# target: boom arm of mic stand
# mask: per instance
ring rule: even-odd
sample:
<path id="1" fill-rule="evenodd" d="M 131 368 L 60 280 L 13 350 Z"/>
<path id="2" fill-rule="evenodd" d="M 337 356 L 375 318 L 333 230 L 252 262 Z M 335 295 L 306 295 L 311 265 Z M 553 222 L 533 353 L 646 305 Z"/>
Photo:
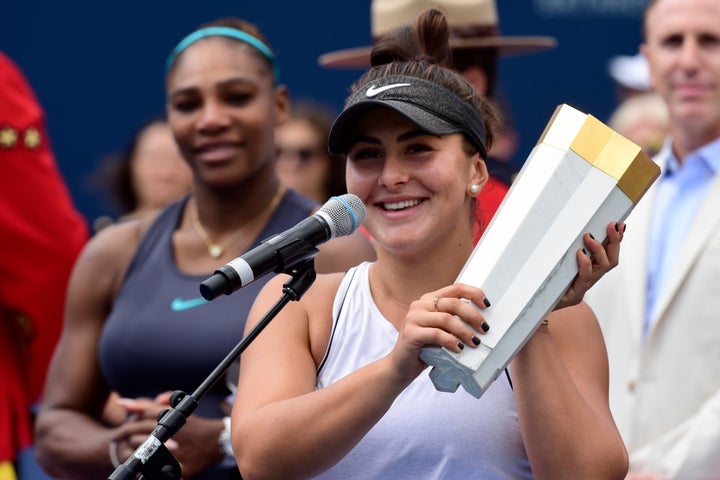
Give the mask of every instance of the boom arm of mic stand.
<path id="1" fill-rule="evenodd" d="M 314 258 L 310 258 L 298 263 L 284 272 L 292 277 L 283 286 L 283 295 L 244 338 L 240 341 L 191 395 L 181 391 L 174 392 L 171 398 L 171 408 L 160 413 L 157 427 L 123 464 L 119 465 L 107 479 L 112 480 L 133 480 L 137 478 L 149 480 L 179 480 L 181 473 L 180 466 L 163 444 L 177 433 L 197 407 L 198 402 L 223 375 L 233 363 L 249 345 L 289 301 L 298 301 L 315 281 Z"/>

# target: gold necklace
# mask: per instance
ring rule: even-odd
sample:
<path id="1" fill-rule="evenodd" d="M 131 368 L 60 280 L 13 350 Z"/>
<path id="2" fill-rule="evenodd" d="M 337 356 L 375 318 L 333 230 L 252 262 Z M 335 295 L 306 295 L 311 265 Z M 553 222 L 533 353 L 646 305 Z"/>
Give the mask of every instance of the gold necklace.
<path id="1" fill-rule="evenodd" d="M 223 246 L 212 241 L 207 232 L 200 222 L 198 215 L 197 202 L 196 200 L 190 204 L 190 215 L 193 226 L 195 230 L 207 247 L 208 252 L 211 257 L 216 259 L 223 255 L 224 251 Z M 286 186 L 281 184 L 270 203 L 257 215 L 247 224 L 242 227 L 243 231 L 252 228 L 268 214 L 273 212 L 286 192 Z"/>

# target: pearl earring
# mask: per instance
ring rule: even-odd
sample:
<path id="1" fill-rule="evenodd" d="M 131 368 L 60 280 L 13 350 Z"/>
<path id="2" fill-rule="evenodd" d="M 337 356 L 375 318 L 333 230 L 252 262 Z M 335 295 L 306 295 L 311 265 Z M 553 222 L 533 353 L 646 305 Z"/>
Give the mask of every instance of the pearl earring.
<path id="1" fill-rule="evenodd" d="M 472 184 L 474 185 L 471 185 L 470 190 L 472 194 L 478 194 L 481 188 L 480 185 L 476 184 Z"/>

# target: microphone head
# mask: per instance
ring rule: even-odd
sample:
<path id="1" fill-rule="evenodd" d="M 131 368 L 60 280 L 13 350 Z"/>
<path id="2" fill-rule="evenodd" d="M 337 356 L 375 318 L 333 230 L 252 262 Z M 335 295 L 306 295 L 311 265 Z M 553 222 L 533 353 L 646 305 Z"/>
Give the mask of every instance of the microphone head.
<path id="1" fill-rule="evenodd" d="M 327 222 L 332 232 L 332 238 L 336 237 L 349 235 L 355 231 L 364 221 L 366 216 L 366 209 L 361 199 L 353 194 L 344 194 L 344 195 L 332 197 L 323 205 L 317 213 L 321 215 Z"/>

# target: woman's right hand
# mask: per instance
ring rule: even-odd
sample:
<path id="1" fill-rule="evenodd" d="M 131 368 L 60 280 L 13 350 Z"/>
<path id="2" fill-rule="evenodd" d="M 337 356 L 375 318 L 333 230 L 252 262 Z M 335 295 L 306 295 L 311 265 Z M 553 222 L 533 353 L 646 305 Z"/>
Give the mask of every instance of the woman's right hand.
<path id="1" fill-rule="evenodd" d="M 462 284 L 455 284 L 426 294 L 412 303 L 401 327 L 397 343 L 390 355 L 400 378 L 409 383 L 428 366 L 418 357 L 422 348 L 430 346 L 440 346 L 457 353 L 467 347 L 475 348 L 480 344 L 481 340 L 478 334 L 487 331 L 489 327 L 482 313 L 475 305 L 482 309 L 488 308 L 489 304 L 482 289 Z"/>

